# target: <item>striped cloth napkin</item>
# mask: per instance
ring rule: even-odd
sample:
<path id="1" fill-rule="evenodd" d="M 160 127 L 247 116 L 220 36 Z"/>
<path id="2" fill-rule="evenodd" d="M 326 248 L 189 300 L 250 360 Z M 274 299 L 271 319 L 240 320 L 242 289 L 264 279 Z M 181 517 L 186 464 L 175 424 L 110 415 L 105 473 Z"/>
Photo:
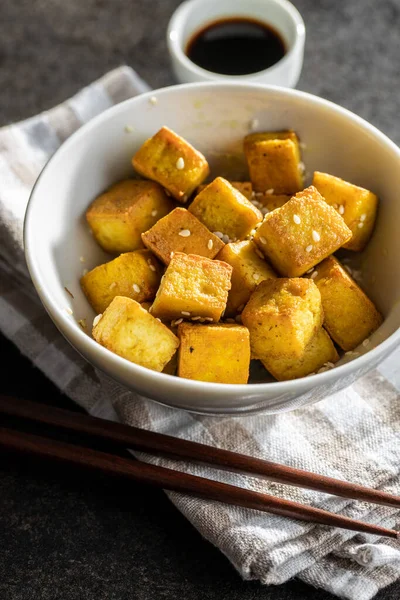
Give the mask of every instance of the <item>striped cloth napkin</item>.
<path id="1" fill-rule="evenodd" d="M 111 72 L 61 105 L 38 116 L 0 130 L 0 329 L 35 365 L 73 400 L 93 415 L 256 456 L 396 493 L 400 486 L 400 393 L 399 352 L 351 387 L 308 408 L 272 416 L 259 415 L 237 418 L 216 418 L 194 415 L 161 406 L 143 397 L 130 393 L 98 373 L 77 354 L 61 336 L 44 311 L 30 282 L 23 257 L 22 236 L 23 219 L 30 191 L 41 169 L 60 144 L 82 124 L 111 105 L 146 90 L 146 84 L 127 66 Z M 280 584 L 294 577 L 350 600 L 369 600 L 381 589 L 400 577 L 400 550 L 397 542 L 311 524 L 306 524 L 254 511 L 169 493 L 170 498 L 178 508 L 207 539 L 221 549 L 245 579 L 256 579 L 266 584 Z M 239 475 L 215 472 L 204 467 L 140 455 L 143 460 L 220 480 L 319 507 L 390 528 L 400 528 L 400 512 L 393 509 L 355 502 L 265 481 L 246 479 Z"/>

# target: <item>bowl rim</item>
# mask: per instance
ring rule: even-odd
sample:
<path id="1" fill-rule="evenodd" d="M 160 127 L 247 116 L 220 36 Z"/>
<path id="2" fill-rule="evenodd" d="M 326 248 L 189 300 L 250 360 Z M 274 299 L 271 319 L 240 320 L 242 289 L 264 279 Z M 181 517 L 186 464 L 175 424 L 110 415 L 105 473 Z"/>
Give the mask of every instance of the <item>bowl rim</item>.
<path id="1" fill-rule="evenodd" d="M 24 251 L 29 272 L 37 292 L 48 314 L 64 336 L 77 352 L 85 357 L 86 362 L 92 363 L 86 356 L 97 353 L 104 363 L 109 363 L 108 374 L 112 377 L 114 370 L 130 371 L 135 382 L 135 373 L 148 383 L 176 386 L 189 392 L 202 392 L 208 395 L 212 394 L 221 400 L 234 394 L 246 396 L 253 396 L 257 399 L 263 391 L 273 391 L 277 394 L 295 392 L 299 382 L 310 382 L 312 377 L 313 387 L 326 385 L 339 378 L 345 378 L 356 370 L 368 371 L 368 365 L 374 357 L 376 363 L 380 363 L 379 356 L 388 356 L 400 342 L 400 327 L 374 348 L 346 363 L 327 371 L 292 380 L 241 384 L 214 383 L 187 379 L 152 370 L 129 361 L 102 346 L 73 322 L 67 313 L 54 299 L 45 278 L 41 275 L 40 262 L 34 252 L 34 241 L 35 231 L 31 229 L 32 216 L 35 209 L 35 199 L 40 193 L 40 186 L 44 176 L 52 167 L 56 160 L 81 138 L 90 134 L 92 130 L 115 115 L 125 110 L 126 106 L 139 101 L 150 101 L 151 98 L 192 89 L 224 89 L 273 92 L 305 100 L 313 104 L 321 106 L 349 119 L 362 129 L 368 131 L 383 144 L 388 147 L 400 158 L 400 148 L 387 136 L 374 126 L 351 111 L 332 102 L 306 92 L 278 86 L 256 83 L 221 81 L 188 83 L 151 90 L 128 99 L 107 109 L 83 125 L 62 143 L 43 168 L 31 191 L 26 210 L 23 231 Z M 258 399 L 256 403 L 261 406 L 262 402 Z M 246 408 L 253 407 L 250 402 Z M 58 323 L 62 323 L 62 330 Z M 175 405 L 165 403 L 171 407 Z"/>
<path id="2" fill-rule="evenodd" d="M 265 0 L 265 8 L 268 9 L 268 1 L 280 6 L 294 27 L 295 31 L 295 39 L 291 45 L 284 39 L 287 49 L 283 57 L 273 65 L 262 70 L 246 74 L 238 75 L 232 75 L 214 72 L 198 65 L 190 59 L 174 34 L 182 29 L 181 21 L 187 17 L 194 8 L 203 4 L 205 0 L 186 0 L 177 7 L 172 15 L 168 24 L 166 36 L 167 44 L 170 54 L 174 56 L 176 60 L 188 70 L 197 76 L 206 78 L 210 81 L 250 82 L 256 78 L 260 79 L 264 76 L 269 75 L 273 75 L 281 70 L 286 65 L 292 62 L 295 58 L 302 50 L 304 46 L 306 33 L 305 23 L 299 10 L 288 0 Z M 197 26 L 194 35 L 212 21 L 206 20 Z M 250 9 L 247 16 L 252 17 Z M 264 22 L 267 23 L 266 17 Z M 278 33 L 283 37 L 281 32 Z"/>

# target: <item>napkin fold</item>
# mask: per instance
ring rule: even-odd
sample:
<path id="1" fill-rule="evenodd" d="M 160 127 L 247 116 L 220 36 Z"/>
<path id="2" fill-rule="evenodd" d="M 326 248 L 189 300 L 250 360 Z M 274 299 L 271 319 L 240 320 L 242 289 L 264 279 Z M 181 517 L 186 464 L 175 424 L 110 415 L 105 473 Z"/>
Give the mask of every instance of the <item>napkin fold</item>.
<path id="1" fill-rule="evenodd" d="M 0 130 L 0 330 L 69 397 L 93 415 L 256 456 L 398 494 L 400 481 L 400 354 L 399 350 L 376 370 L 346 389 L 314 405 L 289 413 L 222 418 L 195 415 L 162 406 L 146 398 L 129 392 L 91 368 L 60 335 L 42 307 L 27 273 L 23 252 L 22 230 L 25 211 L 31 189 L 42 167 L 63 141 L 84 123 L 110 106 L 148 89 L 147 85 L 128 67 L 122 67 L 109 73 L 64 103 L 47 112 Z M 400 547 L 397 541 L 290 520 L 250 510 L 189 497 L 176 493 L 167 493 L 171 500 L 201 533 L 224 553 L 245 579 L 257 579 L 266 584 L 280 584 L 294 577 L 350 600 L 369 600 L 381 589 L 400 577 Z M 392 528 L 400 529 L 400 511 L 329 496 L 325 494 L 227 473 L 220 473 L 199 465 L 188 465 L 140 453 L 139 459 L 268 493 Z"/>

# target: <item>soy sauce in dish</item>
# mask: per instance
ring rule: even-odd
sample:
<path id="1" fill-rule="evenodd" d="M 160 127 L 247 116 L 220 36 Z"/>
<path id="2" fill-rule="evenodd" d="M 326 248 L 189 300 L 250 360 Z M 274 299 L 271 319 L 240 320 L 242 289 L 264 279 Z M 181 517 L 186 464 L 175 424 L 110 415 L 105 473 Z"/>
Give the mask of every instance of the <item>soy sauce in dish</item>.
<path id="1" fill-rule="evenodd" d="M 189 59 L 199 66 L 211 72 L 228 75 L 245 75 L 261 71 L 277 63 L 286 53 L 285 43 L 278 31 L 266 23 L 246 18 L 236 17 L 216 21 L 206 26 L 195 34 L 187 44 L 186 53 Z"/>

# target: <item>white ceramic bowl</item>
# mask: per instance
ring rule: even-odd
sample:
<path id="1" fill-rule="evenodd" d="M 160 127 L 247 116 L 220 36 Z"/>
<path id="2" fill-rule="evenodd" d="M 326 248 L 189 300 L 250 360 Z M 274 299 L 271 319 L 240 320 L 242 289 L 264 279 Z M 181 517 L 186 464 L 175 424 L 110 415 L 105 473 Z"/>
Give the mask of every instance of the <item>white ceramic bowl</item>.
<path id="1" fill-rule="evenodd" d="M 34 284 L 49 314 L 59 329 L 80 354 L 98 368 L 129 388 L 168 405 L 206 413 L 236 413 L 263 410 L 270 412 L 289 410 L 320 399 L 347 386 L 383 360 L 400 343 L 400 238 L 399 234 L 400 212 L 400 150 L 384 135 L 357 116 L 333 104 L 302 92 L 253 84 L 204 83 L 171 87 L 134 98 L 108 110 L 83 127 L 64 143 L 45 167 L 31 195 L 25 223 L 25 245 L 27 262 Z M 132 174 L 131 157 L 144 140 L 165 124 L 185 137 L 209 158 L 213 174 L 221 173 L 239 179 L 246 174 L 242 151 L 242 140 L 254 118 L 259 122 L 258 130 L 276 130 L 290 127 L 297 131 L 306 148 L 303 153 L 307 171 L 322 170 L 374 190 L 381 199 L 377 228 L 366 252 L 355 259 L 362 263 L 366 289 L 386 316 L 383 325 L 371 338 L 371 346 L 359 350 L 361 356 L 329 371 L 294 381 L 239 385 L 203 383 L 161 374 L 131 363 L 100 346 L 78 324 L 78 319 L 85 318 L 90 326 L 95 315 L 80 290 L 79 281 L 83 268 L 91 268 L 110 259 L 97 245 L 90 234 L 84 218 L 85 210 L 94 197 L 112 183 Z M 65 285 L 74 294 L 74 300 L 65 292 Z M 135 129 L 130 133 L 125 132 L 127 125 Z"/>
<path id="2" fill-rule="evenodd" d="M 172 67 L 177 81 L 183 83 L 214 81 L 231 81 L 256 82 L 287 87 L 296 87 L 302 69 L 305 39 L 305 27 L 303 19 L 297 9 L 287 0 L 219 0 L 186 0 L 176 10 L 172 16 L 167 29 L 167 43 L 170 55 Z M 191 37 L 207 25 L 216 21 L 230 17 L 246 17 L 270 24 L 280 33 L 284 40 L 287 48 L 285 56 L 273 66 L 258 72 L 245 75 L 233 76 L 214 73 L 198 66 L 189 59 L 184 51 Z"/>

